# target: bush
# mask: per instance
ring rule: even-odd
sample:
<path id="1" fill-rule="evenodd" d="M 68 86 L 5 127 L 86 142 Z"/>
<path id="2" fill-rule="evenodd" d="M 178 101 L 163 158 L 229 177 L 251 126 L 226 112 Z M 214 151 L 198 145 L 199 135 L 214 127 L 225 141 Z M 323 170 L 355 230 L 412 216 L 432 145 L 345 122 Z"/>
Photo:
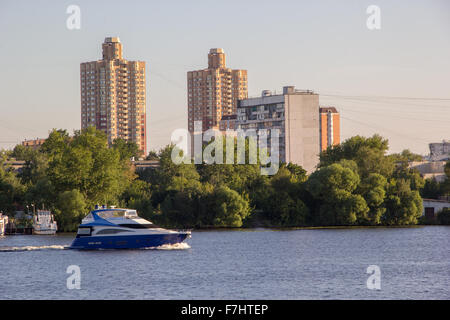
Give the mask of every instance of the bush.
<path id="1" fill-rule="evenodd" d="M 444 208 L 444 209 L 439 212 L 438 212 L 437 216 L 437 220 L 439 224 L 444 225 L 450 225 L 450 208 Z"/>

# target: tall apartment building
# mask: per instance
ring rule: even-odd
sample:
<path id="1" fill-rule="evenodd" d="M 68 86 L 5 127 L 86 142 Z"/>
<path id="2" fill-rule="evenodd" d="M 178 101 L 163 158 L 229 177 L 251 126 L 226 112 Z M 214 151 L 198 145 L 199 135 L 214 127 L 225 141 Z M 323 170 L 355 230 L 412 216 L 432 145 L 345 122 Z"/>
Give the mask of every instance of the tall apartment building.
<path id="1" fill-rule="evenodd" d="M 146 155 L 146 98 L 145 61 L 129 61 L 123 58 L 122 51 L 122 45 L 118 37 L 107 37 L 102 45 L 103 56 L 102 60 L 81 63 L 80 68 L 81 92 L 81 129 L 93 126 L 107 134 L 109 144 L 118 138 L 136 143 L 141 151 Z"/>
<path id="2" fill-rule="evenodd" d="M 238 105 L 236 125 L 238 129 L 246 130 L 249 129 L 266 129 L 269 131 L 268 147 L 270 150 L 270 142 L 271 130 L 275 129 L 279 129 L 279 152 L 280 162 L 299 164 L 310 174 L 315 169 L 319 161 L 319 95 L 311 91 L 297 90 L 292 86 L 283 87 L 283 94 L 274 95 L 268 90 L 263 91 L 262 96 L 257 98 L 251 98 L 240 100 Z"/>
<path id="3" fill-rule="evenodd" d="M 340 144 L 340 115 L 335 107 L 320 107 L 320 150 L 324 151 L 330 146 L 336 145 Z"/>
<path id="4" fill-rule="evenodd" d="M 194 121 L 202 121 L 202 132 L 212 128 L 218 128 L 221 118 L 226 115 L 231 115 L 236 113 L 238 100 L 247 98 L 248 94 L 247 81 L 247 70 L 234 70 L 226 67 L 226 58 L 223 49 L 218 48 L 210 49 L 208 56 L 208 68 L 203 70 L 189 71 L 187 75 L 188 99 L 188 126 L 189 132 L 194 133 Z"/>

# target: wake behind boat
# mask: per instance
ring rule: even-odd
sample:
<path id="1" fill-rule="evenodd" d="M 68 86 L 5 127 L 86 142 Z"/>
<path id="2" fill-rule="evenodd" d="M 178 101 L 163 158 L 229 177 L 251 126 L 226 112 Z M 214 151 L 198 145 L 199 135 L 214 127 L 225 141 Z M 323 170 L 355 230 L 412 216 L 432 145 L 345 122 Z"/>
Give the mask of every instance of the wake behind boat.
<path id="1" fill-rule="evenodd" d="M 130 209 L 108 208 L 104 208 L 91 211 L 82 221 L 78 229 L 76 237 L 69 248 L 74 249 L 131 249 L 157 247 L 164 245 L 176 244 L 182 242 L 191 235 L 191 231 L 174 231 L 161 228 L 149 221 L 138 216 L 136 210 Z"/>

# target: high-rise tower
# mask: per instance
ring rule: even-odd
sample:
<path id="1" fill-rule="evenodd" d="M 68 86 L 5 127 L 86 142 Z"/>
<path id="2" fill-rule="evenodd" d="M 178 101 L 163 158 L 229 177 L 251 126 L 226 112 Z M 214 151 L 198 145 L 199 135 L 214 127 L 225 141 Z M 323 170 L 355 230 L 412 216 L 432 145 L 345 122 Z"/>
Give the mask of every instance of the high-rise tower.
<path id="1" fill-rule="evenodd" d="M 237 109 L 237 100 L 248 98 L 247 77 L 247 70 L 233 70 L 226 67 L 225 60 L 225 54 L 222 48 L 210 49 L 208 56 L 208 68 L 203 70 L 189 71 L 187 74 L 188 98 L 188 126 L 189 132 L 194 133 L 194 121 L 202 121 L 202 131 L 212 128 L 218 128 L 219 123 L 223 116 L 228 115 L 235 114 Z"/>
<path id="2" fill-rule="evenodd" d="M 81 96 L 81 129 L 93 126 L 107 134 L 109 144 L 118 138 L 136 143 L 141 151 L 146 155 L 146 95 L 145 62 L 141 61 L 126 61 L 122 55 L 122 45 L 118 37 L 107 37 L 102 45 L 103 60 L 81 63 L 80 68 Z"/>

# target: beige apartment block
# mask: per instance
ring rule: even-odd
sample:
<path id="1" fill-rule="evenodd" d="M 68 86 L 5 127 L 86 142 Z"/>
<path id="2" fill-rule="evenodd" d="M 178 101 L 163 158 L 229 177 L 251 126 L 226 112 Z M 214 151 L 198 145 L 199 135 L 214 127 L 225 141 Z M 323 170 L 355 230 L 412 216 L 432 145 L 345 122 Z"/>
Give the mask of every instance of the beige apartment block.
<path id="1" fill-rule="evenodd" d="M 118 138 L 136 143 L 141 151 L 146 155 L 146 95 L 145 62 L 141 61 L 129 61 L 123 58 L 123 47 L 118 37 L 107 37 L 102 45 L 102 60 L 80 63 L 81 98 L 81 129 L 93 126 L 107 134 L 109 145 Z"/>
<path id="2" fill-rule="evenodd" d="M 202 121 L 202 132 L 212 128 L 218 128 L 221 120 L 225 116 L 235 114 L 237 110 L 237 101 L 248 97 L 247 78 L 247 70 L 234 70 L 226 67 L 226 57 L 223 49 L 218 48 L 210 49 L 208 56 L 208 68 L 203 70 L 189 71 L 187 75 L 188 103 L 188 126 L 189 132 L 194 133 L 194 121 Z"/>
<path id="3" fill-rule="evenodd" d="M 273 94 L 268 90 L 263 91 L 261 97 L 251 98 L 240 100 L 238 105 L 236 125 L 237 129 L 248 130 L 267 130 L 269 138 L 268 141 L 268 147 L 270 150 L 270 138 L 273 130 L 277 128 L 279 135 L 279 160 L 283 163 L 293 163 L 302 166 L 308 173 L 312 173 L 317 167 L 319 160 L 320 147 L 319 116 L 319 95 L 309 90 L 298 90 L 291 86 L 285 86 L 282 94 Z"/>

